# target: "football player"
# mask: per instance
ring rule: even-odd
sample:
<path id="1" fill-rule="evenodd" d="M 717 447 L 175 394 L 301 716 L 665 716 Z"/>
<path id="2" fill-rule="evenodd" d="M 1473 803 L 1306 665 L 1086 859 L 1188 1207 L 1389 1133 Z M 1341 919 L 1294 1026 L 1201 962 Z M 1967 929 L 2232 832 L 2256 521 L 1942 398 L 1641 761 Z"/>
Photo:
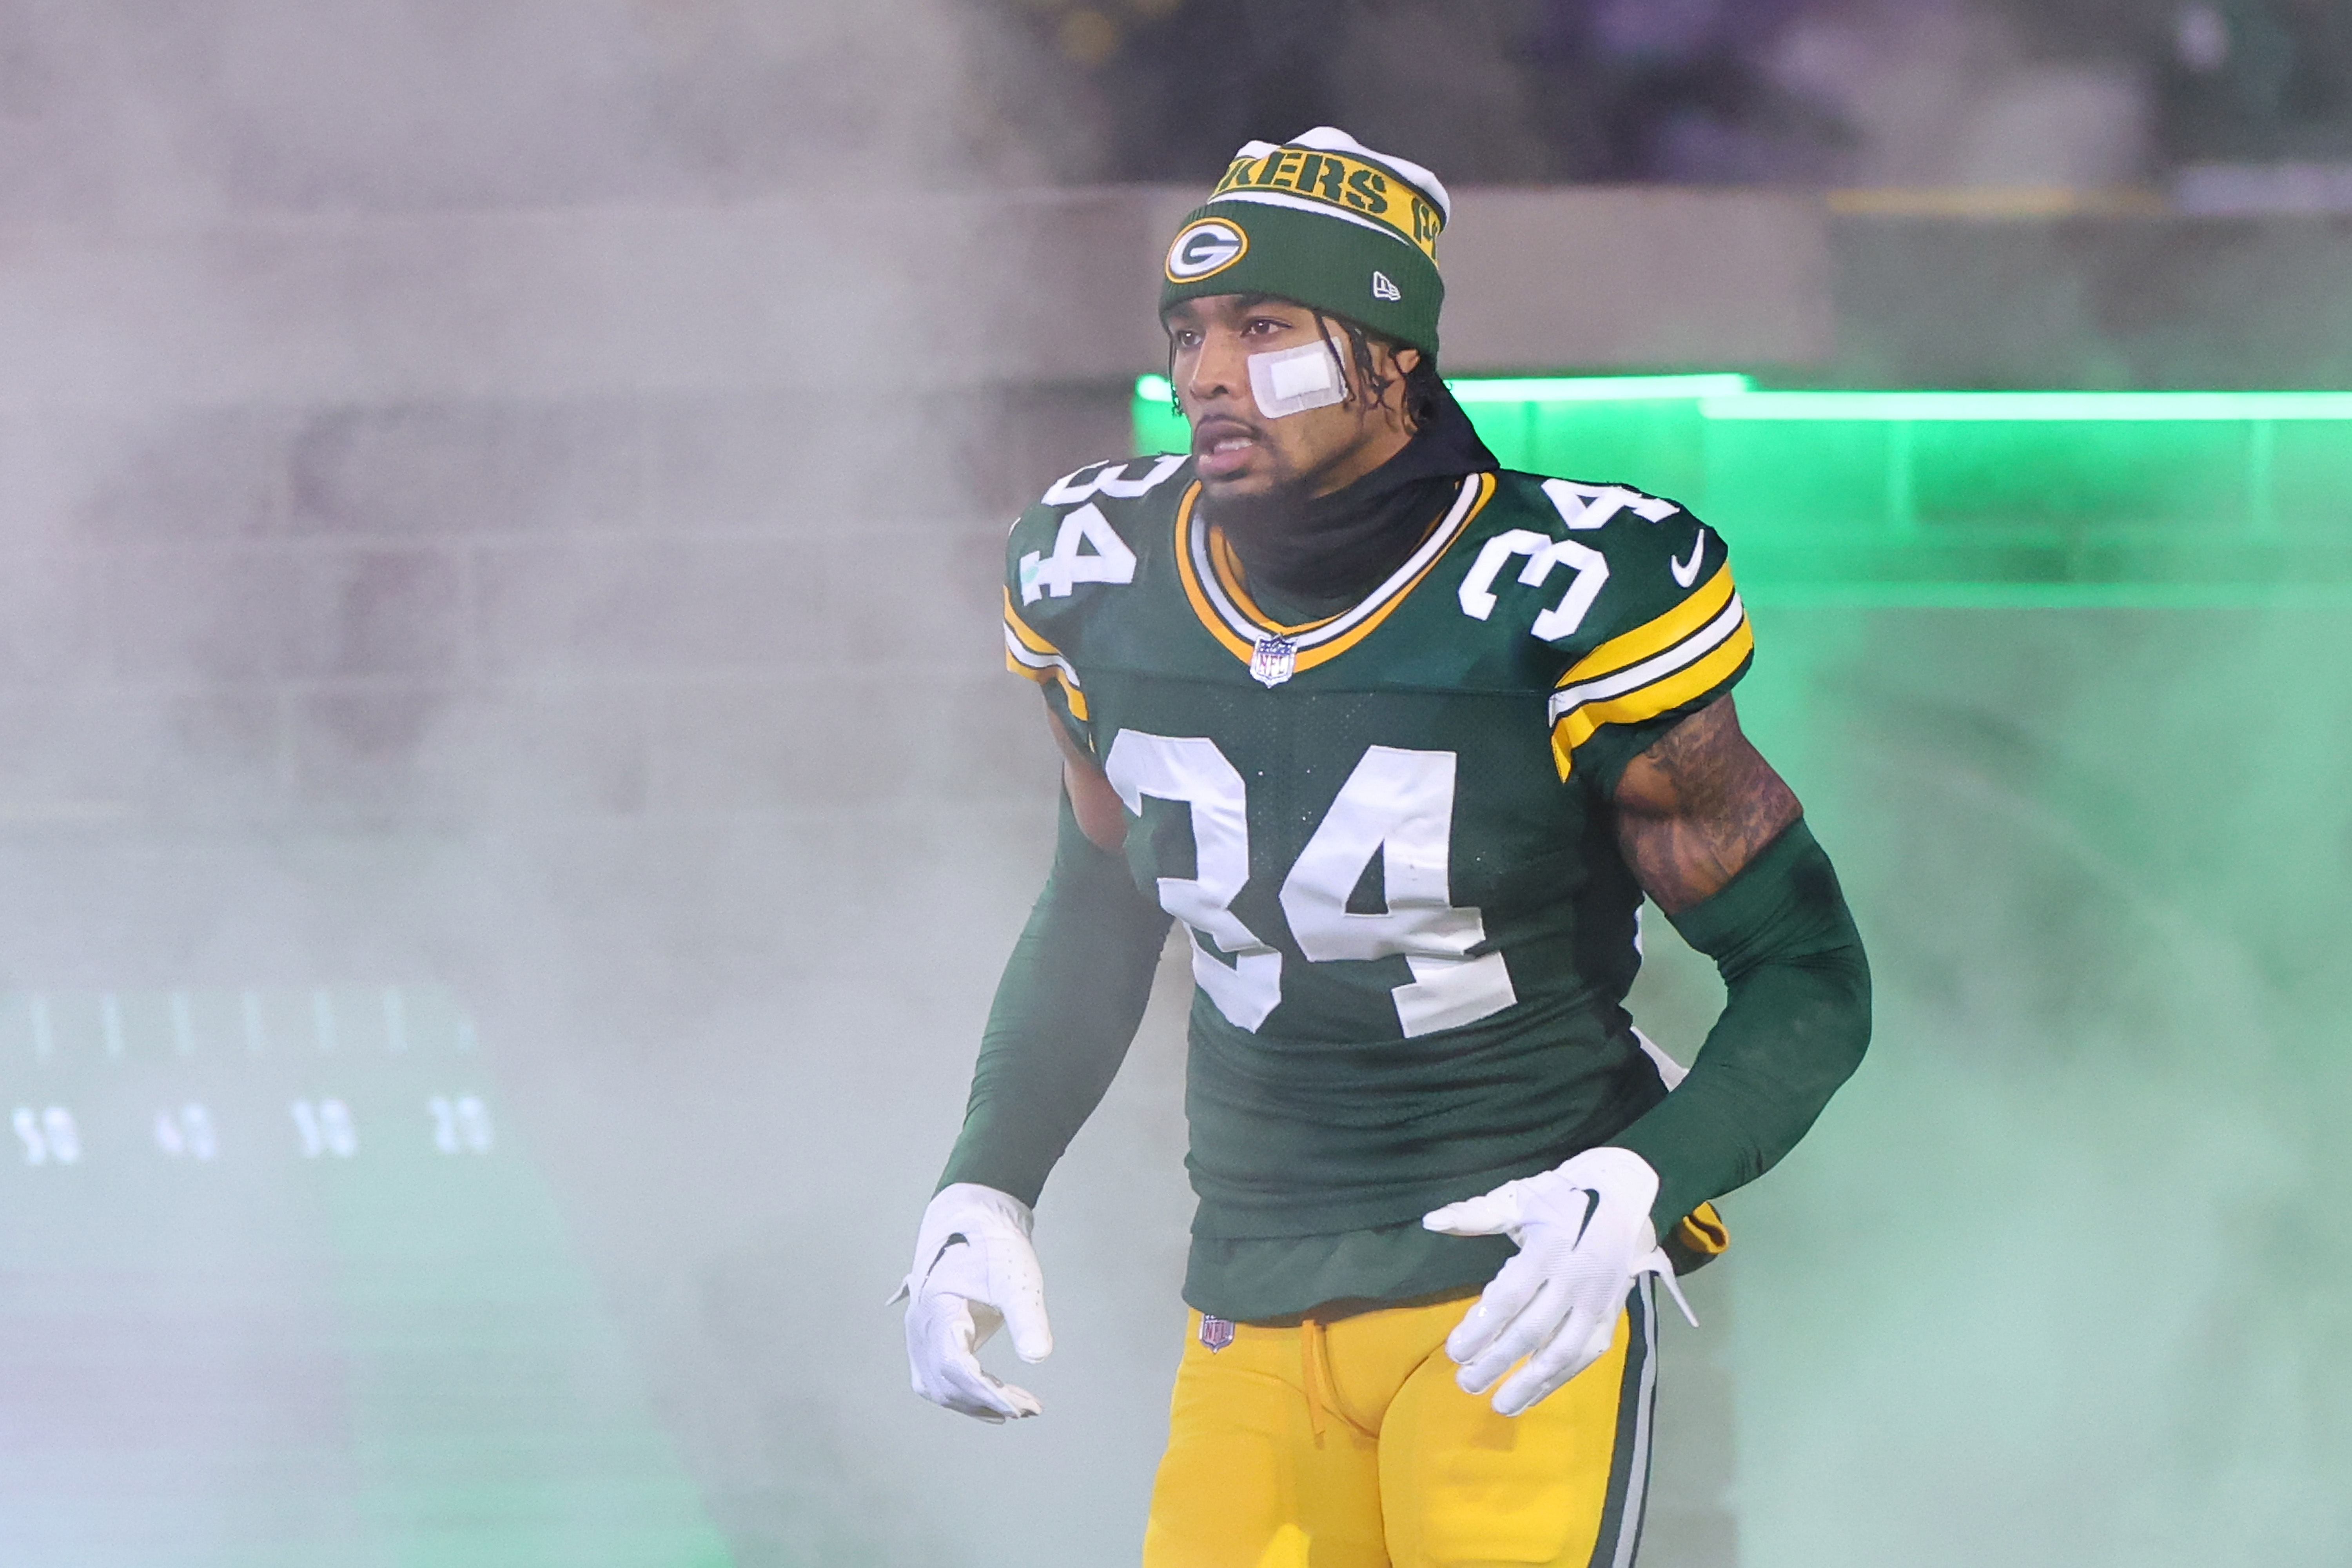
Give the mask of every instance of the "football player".
<path id="1" fill-rule="evenodd" d="M 1722 1250 L 1728 1238 L 1708 1200 L 1752 1180 L 1789 1151 L 1861 1058 L 1869 1035 L 1869 973 L 1836 878 L 1791 793 L 1742 734 L 1730 696 L 1753 644 L 1721 537 L 1675 503 L 1630 488 L 1502 470 L 1436 374 L 1445 190 L 1428 171 L 1321 127 L 1282 145 L 1248 143 L 1166 250 L 1160 309 L 1192 452 L 1092 465 L 1058 480 L 1012 530 L 1003 594 L 1008 661 L 1041 686 L 1065 762 L 1058 847 L 1049 879 L 998 988 L 961 1135 L 919 1229 L 905 1323 L 916 1390 L 989 1422 L 1037 1414 L 1036 1399 L 983 1371 L 973 1353 L 1000 1326 L 1031 1362 L 1052 1346 L 1030 1226 L 1046 1174 L 1110 1082 L 1139 1024 L 1170 919 L 1185 926 L 1192 970 L 1187 1100 L 1197 1213 L 1183 1295 L 1192 1310 L 1143 1551 L 1149 1568 L 1630 1563 L 1640 1529 L 1655 1373 L 1654 1285 Z M 1725 977 L 1727 1004 L 1686 1077 L 1638 1036 L 1622 1004 L 1637 966 L 1636 910 L 1645 893 Z"/>

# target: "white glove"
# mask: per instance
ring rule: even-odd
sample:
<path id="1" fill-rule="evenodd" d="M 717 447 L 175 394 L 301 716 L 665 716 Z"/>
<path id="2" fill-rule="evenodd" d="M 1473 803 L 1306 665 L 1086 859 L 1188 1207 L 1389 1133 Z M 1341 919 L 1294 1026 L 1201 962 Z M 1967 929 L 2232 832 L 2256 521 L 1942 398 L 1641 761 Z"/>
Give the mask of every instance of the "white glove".
<path id="1" fill-rule="evenodd" d="M 1648 1216 L 1658 1190 L 1657 1173 L 1641 1157 L 1627 1150 L 1604 1147 L 1585 1151 L 1552 1171 L 1509 1182 L 1484 1194 L 1426 1214 L 1423 1224 L 1435 1232 L 1464 1237 L 1507 1235 L 1518 1247 L 1446 1341 L 1447 1354 L 1460 1365 L 1455 1381 L 1467 1394 L 1483 1394 L 1524 1356 L 1528 1363 L 1496 1390 L 1492 1407 L 1506 1416 L 1519 1415 L 1609 1352 L 1631 1283 L 1643 1273 L 1662 1276 L 1685 1317 L 1695 1323 Z"/>
<path id="2" fill-rule="evenodd" d="M 920 1224 L 913 1268 L 892 1301 L 908 1300 L 905 1326 L 913 1391 L 937 1404 L 993 1424 L 1041 1413 L 1040 1401 L 1025 1390 L 1001 1382 L 979 1366 L 975 1352 L 1003 1326 L 1024 1361 L 1036 1363 L 1052 1352 L 1052 1336 L 1044 1304 L 1042 1272 L 1030 1239 L 1033 1219 L 1030 1207 L 1003 1192 L 976 1184 L 953 1184 L 935 1194 Z"/>

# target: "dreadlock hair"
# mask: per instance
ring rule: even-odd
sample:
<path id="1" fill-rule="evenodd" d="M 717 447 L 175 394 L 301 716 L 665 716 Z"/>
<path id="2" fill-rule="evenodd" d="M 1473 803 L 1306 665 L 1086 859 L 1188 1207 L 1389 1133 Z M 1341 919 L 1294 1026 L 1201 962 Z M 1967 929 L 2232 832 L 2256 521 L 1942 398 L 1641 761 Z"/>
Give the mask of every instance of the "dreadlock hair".
<path id="1" fill-rule="evenodd" d="M 1348 382 L 1345 363 L 1340 363 L 1343 384 L 1350 384 L 1349 398 L 1355 397 L 1354 385 L 1361 385 L 1369 401 L 1379 404 L 1398 378 L 1380 374 L 1373 366 L 1372 345 L 1377 342 L 1387 349 L 1392 358 L 1404 344 L 1374 334 L 1352 320 L 1339 318 L 1336 323 L 1347 341 L 1356 374 L 1353 384 Z M 1422 351 L 1413 367 L 1402 374 L 1402 407 L 1409 428 L 1416 431 L 1424 427 L 1434 418 L 1444 395 L 1433 355 Z M 1332 334 L 1333 321 L 1319 310 L 1313 311 L 1318 331 L 1339 363 L 1339 348 Z"/>

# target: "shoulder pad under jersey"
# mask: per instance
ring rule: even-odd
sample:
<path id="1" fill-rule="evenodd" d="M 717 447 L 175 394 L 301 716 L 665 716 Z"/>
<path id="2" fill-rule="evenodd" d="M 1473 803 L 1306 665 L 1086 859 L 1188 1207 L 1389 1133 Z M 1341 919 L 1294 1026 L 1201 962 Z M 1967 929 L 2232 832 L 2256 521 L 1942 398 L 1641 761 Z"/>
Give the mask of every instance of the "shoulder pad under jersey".
<path id="1" fill-rule="evenodd" d="M 1721 537 L 1678 503 L 1627 487 L 1507 472 L 1475 542 L 1478 552 L 1457 586 L 1463 613 L 1475 619 L 1524 623 L 1528 637 L 1547 648 L 1540 664 L 1555 686 L 1549 705 L 1557 760 L 1565 777 L 1604 726 L 1623 727 L 1632 740 L 1715 700 L 1744 673 L 1754 645 Z M 1611 778 L 1623 758 L 1612 756 Z"/>
<path id="2" fill-rule="evenodd" d="M 1007 548 L 1007 593 L 1018 605 L 1033 607 L 1046 600 L 1068 600 L 1082 584 L 1123 584 L 1132 581 L 1136 562 L 1136 526 L 1163 518 L 1172 501 L 1183 487 L 1169 483 L 1191 459 L 1181 453 L 1091 464 L 1059 479 L 1014 522 Z"/>
<path id="3" fill-rule="evenodd" d="M 1154 531 L 1165 530 L 1185 487 L 1179 476 L 1191 460 L 1181 453 L 1091 464 L 1062 478 L 1014 521 L 1007 542 L 1004 584 L 1004 638 L 1008 666 L 1016 673 L 1047 686 L 1049 700 L 1082 744 L 1087 743 L 1085 690 L 1073 660 L 1080 657 L 1086 615 L 1102 596 L 1134 582 L 1140 552 Z"/>

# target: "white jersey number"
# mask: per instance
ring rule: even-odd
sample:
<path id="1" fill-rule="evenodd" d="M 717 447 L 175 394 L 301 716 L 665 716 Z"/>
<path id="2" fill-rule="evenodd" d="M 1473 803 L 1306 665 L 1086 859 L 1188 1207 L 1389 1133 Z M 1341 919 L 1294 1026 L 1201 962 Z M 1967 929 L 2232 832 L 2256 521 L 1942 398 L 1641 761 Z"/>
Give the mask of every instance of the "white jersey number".
<path id="1" fill-rule="evenodd" d="M 1195 849 L 1194 878 L 1160 877 L 1158 885 L 1160 906 L 1188 927 L 1192 938 L 1192 967 L 1197 983 L 1230 1021 L 1254 1033 L 1280 999 L 1281 954 L 1248 931 L 1229 907 L 1249 879 L 1249 836 L 1244 780 L 1213 742 L 1206 738 L 1171 738 L 1122 730 L 1106 760 L 1105 772 L 1129 810 L 1140 816 L 1145 795 L 1189 806 Z"/>
<path id="2" fill-rule="evenodd" d="M 1030 551 L 1020 559 L 1018 571 L 1024 605 L 1045 596 L 1068 597 L 1076 584 L 1093 583 L 1121 584 L 1132 583 L 1138 560 L 1092 500 L 1098 495 L 1124 500 L 1141 498 L 1173 474 L 1188 459 L 1184 454 L 1168 454 L 1150 460 L 1150 468 L 1139 477 L 1128 477 L 1136 461 L 1091 465 L 1061 479 L 1043 497 L 1042 505 L 1076 507 L 1062 517 L 1051 556 Z"/>
<path id="3" fill-rule="evenodd" d="M 1556 565 L 1567 564 L 1571 574 L 1569 586 L 1559 604 L 1535 616 L 1530 631 L 1538 638 L 1557 642 L 1577 631 L 1609 578 L 1609 569 L 1602 552 L 1570 540 L 1553 540 L 1531 531 L 1514 529 L 1488 539 L 1456 593 L 1464 613 L 1478 620 L 1487 620 L 1496 607 L 1495 580 L 1516 555 L 1529 557 L 1517 578 L 1521 584 L 1541 586 Z"/>
<path id="4" fill-rule="evenodd" d="M 1456 764 L 1454 753 L 1369 747 L 1285 879 L 1279 900 L 1300 949 L 1312 963 L 1404 956 L 1414 980 L 1391 991 L 1402 1032 L 1409 1038 L 1472 1022 L 1510 1006 L 1517 999 L 1501 954 L 1468 955 L 1485 937 L 1480 910 L 1449 903 L 1450 837 Z M 1144 796 L 1185 804 L 1190 811 L 1196 853 L 1195 876 L 1158 879 L 1161 906 L 1191 930 L 1195 980 L 1229 1021 L 1254 1033 L 1280 1000 L 1282 954 L 1248 931 L 1230 908 L 1250 875 L 1244 781 L 1212 741 L 1121 731 L 1106 763 L 1106 773 L 1129 811 L 1140 816 Z M 1381 859 L 1383 910 L 1350 912 L 1349 901 L 1376 854 Z"/>
<path id="5" fill-rule="evenodd" d="M 1455 753 L 1369 747 L 1298 858 L 1281 889 L 1280 902 L 1300 949 L 1316 963 L 1403 954 L 1415 981 L 1391 991 L 1402 1032 L 1409 1038 L 1472 1022 L 1511 1005 L 1517 999 L 1501 953 L 1467 956 L 1486 938 L 1480 910 L 1449 903 L 1450 836 L 1455 789 Z M 1349 912 L 1347 902 L 1376 854 L 1381 857 L 1384 912 Z"/>
<path id="6" fill-rule="evenodd" d="M 1064 515 L 1060 522 L 1054 553 L 1047 558 L 1034 551 L 1025 553 L 1018 563 L 1024 605 L 1031 604 L 1049 594 L 1059 598 L 1070 595 L 1074 584 L 1085 583 L 1127 584 L 1132 582 L 1138 560 L 1097 506 L 1090 502 Z"/>

